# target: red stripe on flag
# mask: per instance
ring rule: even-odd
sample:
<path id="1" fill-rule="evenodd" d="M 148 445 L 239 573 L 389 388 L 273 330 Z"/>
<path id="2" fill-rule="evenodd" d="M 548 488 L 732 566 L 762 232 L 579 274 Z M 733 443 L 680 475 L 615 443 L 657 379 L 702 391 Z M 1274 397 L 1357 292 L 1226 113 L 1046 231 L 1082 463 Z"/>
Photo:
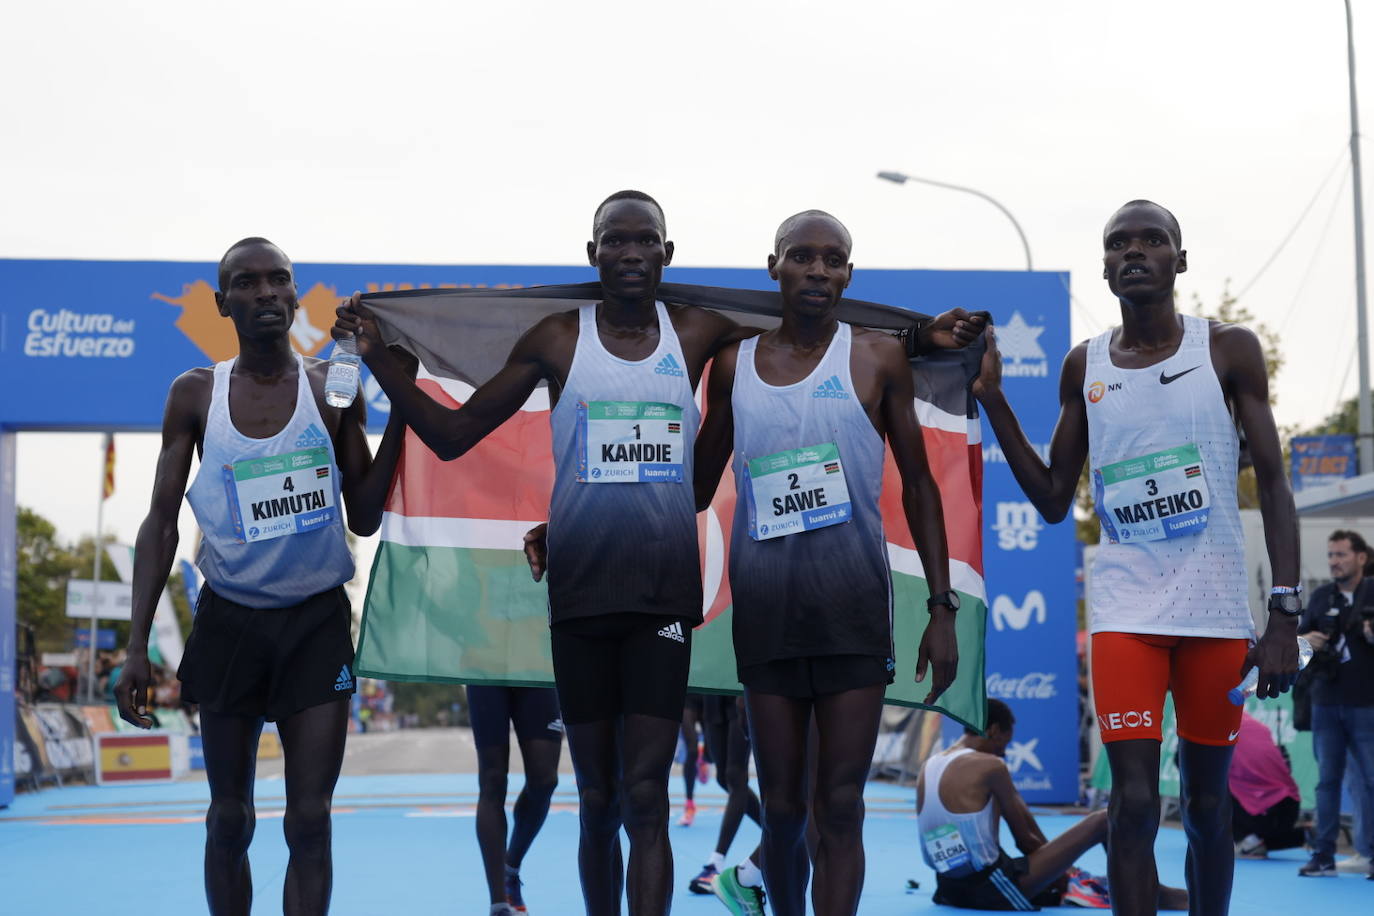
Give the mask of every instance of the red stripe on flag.
<path id="1" fill-rule="evenodd" d="M 172 775 L 170 769 L 162 769 L 122 770 L 103 770 L 100 779 L 104 782 L 157 779 L 170 779 Z"/>
<path id="2" fill-rule="evenodd" d="M 982 575 L 981 538 L 981 452 L 978 446 L 969 444 L 966 435 L 923 426 L 925 447 L 930 468 L 941 491 L 950 560 L 963 561 Z M 897 546 L 914 549 L 915 544 L 907 524 L 901 498 L 901 480 L 889 448 L 885 454 L 884 483 L 880 500 L 887 540 Z"/>
<path id="3" fill-rule="evenodd" d="M 412 517 L 470 518 L 500 520 L 541 520 L 547 517 L 553 478 L 552 450 L 549 412 L 518 412 L 465 455 L 451 462 L 440 461 L 411 430 L 407 429 L 400 470 L 387 501 L 387 510 Z M 423 379 L 418 385 L 440 403 L 451 408 L 461 406 L 432 381 Z"/>
<path id="4" fill-rule="evenodd" d="M 158 736 L 135 736 L 109 736 L 102 738 L 100 743 L 102 748 L 121 747 L 165 746 L 169 743 L 166 735 Z"/>

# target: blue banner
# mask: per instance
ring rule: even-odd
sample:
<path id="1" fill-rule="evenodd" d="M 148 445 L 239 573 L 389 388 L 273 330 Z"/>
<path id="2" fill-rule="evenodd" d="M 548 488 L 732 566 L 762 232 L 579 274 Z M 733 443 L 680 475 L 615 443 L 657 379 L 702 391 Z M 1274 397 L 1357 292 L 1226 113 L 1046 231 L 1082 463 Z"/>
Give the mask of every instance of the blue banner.
<path id="1" fill-rule="evenodd" d="M 182 371 L 234 356 L 237 345 L 232 323 L 215 308 L 215 263 L 0 260 L 0 391 L 23 391 L 25 396 L 0 398 L 0 429 L 157 431 L 170 382 Z M 1013 774 L 1029 801 L 1073 801 L 1077 794 L 1077 714 L 1073 524 L 1046 527 L 1016 485 L 994 440 L 985 428 L 985 575 L 991 611 L 987 658 L 988 694 L 1009 700 L 1018 718 L 1017 740 L 1008 754 Z M 953 307 L 990 310 L 997 322 L 1008 395 L 1033 443 L 1045 453 L 1057 410 L 1058 364 L 1068 345 L 1067 275 L 1052 272 L 869 270 L 859 267 L 847 295 L 935 314 Z M 333 347 L 329 332 L 339 300 L 352 292 L 415 288 L 504 288 L 595 280 L 591 267 L 529 266 L 356 265 L 296 263 L 300 308 L 291 332 L 294 346 L 305 355 L 327 357 Z M 669 267 L 664 277 L 671 282 L 775 290 L 762 264 L 746 269 Z M 371 430 L 381 432 L 390 405 L 364 366 L 363 383 Z M 13 581 L 0 583 L 11 594 L 0 598 L 0 663 L 5 653 L 4 634 L 13 632 Z M 5 684 L 0 680 L 0 730 L 13 717 L 3 703 Z M 0 482 L 13 473 L 12 459 L 0 454 Z"/>
<path id="2" fill-rule="evenodd" d="M 96 650 L 112 650 L 116 648 L 116 633 L 114 629 L 104 628 L 97 628 L 96 633 Z M 77 628 L 74 643 L 75 648 L 85 648 L 90 646 L 90 629 L 86 628 Z"/>
<path id="3" fill-rule="evenodd" d="M 1290 439 L 1292 489 L 1296 492 L 1328 485 L 1357 475 L 1357 463 L 1355 437 L 1349 434 L 1294 437 Z"/>

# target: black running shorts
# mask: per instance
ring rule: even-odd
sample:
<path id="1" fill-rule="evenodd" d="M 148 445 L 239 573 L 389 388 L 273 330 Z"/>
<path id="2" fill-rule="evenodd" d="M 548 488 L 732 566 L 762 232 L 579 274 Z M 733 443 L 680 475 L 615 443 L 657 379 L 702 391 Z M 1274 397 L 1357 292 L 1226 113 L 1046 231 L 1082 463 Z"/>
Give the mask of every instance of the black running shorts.
<path id="1" fill-rule="evenodd" d="M 303 709 L 352 696 L 355 686 L 350 604 L 342 586 L 313 596 L 298 604 L 287 608 L 254 609 L 226 600 L 206 585 L 201 588 L 193 624 L 178 672 L 184 699 L 217 713 L 279 721 Z"/>
<path id="2" fill-rule="evenodd" d="M 1018 881 L 1029 869 L 1026 857 L 1012 858 L 999 849 L 999 858 L 996 863 L 973 874 L 958 878 L 951 878 L 937 874 L 937 887 L 931 902 L 957 908 L 1000 911 L 1035 911 L 1043 907 L 1058 907 L 1062 899 L 1059 890 L 1053 886 L 1029 898 L 1021 891 Z"/>
<path id="3" fill-rule="evenodd" d="M 648 615 L 641 613 L 618 613 L 562 621 L 551 626 L 551 647 L 555 681 L 564 721 L 571 725 L 608 720 L 629 714 L 647 715 L 678 722 L 682 720 L 690 661 L 692 627 L 680 618 Z"/>
<path id="4" fill-rule="evenodd" d="M 518 741 L 541 740 L 561 741 L 563 729 L 556 692 L 553 688 L 468 685 L 466 691 L 474 743 L 477 748 L 508 745 L 511 725 L 513 724 Z"/>
<path id="5" fill-rule="evenodd" d="M 738 675 L 741 683 L 752 692 L 803 699 L 815 698 L 893 682 L 895 665 L 891 658 L 862 655 L 833 655 L 781 659 L 756 665 L 738 667 Z"/>

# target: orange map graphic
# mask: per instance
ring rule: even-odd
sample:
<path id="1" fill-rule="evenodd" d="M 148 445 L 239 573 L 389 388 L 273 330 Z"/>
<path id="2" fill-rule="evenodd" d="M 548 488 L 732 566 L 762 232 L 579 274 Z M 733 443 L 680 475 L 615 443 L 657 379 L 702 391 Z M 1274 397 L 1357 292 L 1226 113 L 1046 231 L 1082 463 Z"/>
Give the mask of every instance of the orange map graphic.
<path id="1" fill-rule="evenodd" d="M 178 298 L 155 292 L 150 297 L 178 307 L 182 312 L 176 323 L 177 328 L 199 347 L 211 361 L 218 362 L 231 358 L 238 353 L 237 339 L 232 322 L 219 314 L 214 297 L 214 288 L 203 279 L 184 285 Z M 317 282 L 308 292 L 299 297 L 297 313 L 290 332 L 293 347 L 305 356 L 315 356 L 331 341 L 329 330 L 334 324 L 336 308 L 341 298 L 334 288 Z"/>

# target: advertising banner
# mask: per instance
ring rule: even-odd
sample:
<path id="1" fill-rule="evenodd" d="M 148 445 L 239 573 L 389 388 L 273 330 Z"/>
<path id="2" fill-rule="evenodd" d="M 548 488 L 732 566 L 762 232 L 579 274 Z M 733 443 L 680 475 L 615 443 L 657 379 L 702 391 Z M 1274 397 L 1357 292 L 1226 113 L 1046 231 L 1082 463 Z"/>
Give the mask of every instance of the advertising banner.
<path id="1" fill-rule="evenodd" d="M 1328 485 L 1357 475 L 1357 460 L 1354 435 L 1293 436 L 1290 440 L 1292 488 L 1295 492 Z"/>
<path id="2" fill-rule="evenodd" d="M 112 650 L 116 648 L 116 630 L 104 627 L 96 629 L 96 650 Z M 90 631 L 89 627 L 80 627 L 75 630 L 74 646 L 78 648 L 87 648 L 91 645 Z"/>
<path id="3" fill-rule="evenodd" d="M 92 603 L 96 605 L 96 619 L 128 621 L 132 616 L 132 586 L 126 582 L 104 581 L 97 583 L 92 580 L 70 579 L 67 584 L 66 603 L 66 616 L 74 618 L 88 620 L 92 617 Z"/>
<path id="4" fill-rule="evenodd" d="M 1076 541 L 1072 516 L 1058 525 L 1047 525 L 1016 482 L 990 427 L 983 421 L 984 562 L 989 606 L 986 661 L 987 696 L 1007 702 L 1016 718 L 1015 734 L 1006 759 L 1017 788 L 1030 803 L 1072 802 L 1077 800 L 1079 764 L 1076 633 L 1077 629 Z M 1028 439 L 1045 460 L 1058 412 L 1059 365 L 1069 348 L 1069 303 L 1066 287 L 1057 285 L 1033 297 L 974 299 L 962 303 L 967 310 L 986 309 L 992 313 L 1003 364 L 1003 387 Z"/>

